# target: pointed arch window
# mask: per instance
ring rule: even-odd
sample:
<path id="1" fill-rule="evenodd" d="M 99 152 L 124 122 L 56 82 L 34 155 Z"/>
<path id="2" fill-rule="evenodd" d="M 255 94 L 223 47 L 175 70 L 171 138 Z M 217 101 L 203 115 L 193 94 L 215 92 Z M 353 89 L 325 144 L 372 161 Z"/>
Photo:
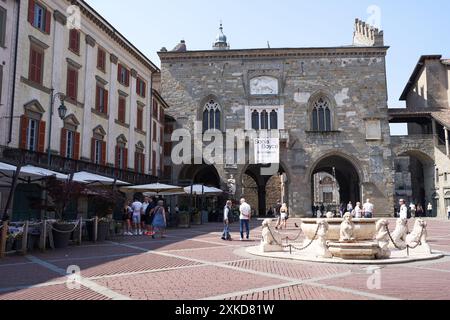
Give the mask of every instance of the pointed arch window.
<path id="1" fill-rule="evenodd" d="M 252 129 L 255 130 L 259 130 L 260 128 L 259 122 L 260 118 L 259 120 L 259 115 L 258 110 L 257 112 L 256 110 L 252 112 Z"/>
<path id="2" fill-rule="evenodd" d="M 209 130 L 221 130 L 221 115 L 222 111 L 220 106 L 215 100 L 211 100 L 204 106 L 203 113 L 203 132 L 205 132 Z"/>
<path id="3" fill-rule="evenodd" d="M 331 106 L 328 100 L 323 98 L 319 98 L 313 103 L 313 107 L 311 117 L 311 125 L 312 131 L 325 132 L 332 131 L 332 117 Z"/>
<path id="4" fill-rule="evenodd" d="M 277 130 L 278 128 L 278 114 L 276 110 L 272 110 L 270 114 L 270 128 L 273 130 Z"/>
<path id="5" fill-rule="evenodd" d="M 268 130 L 269 128 L 269 116 L 266 110 L 263 110 L 261 113 L 261 129 L 264 130 Z"/>

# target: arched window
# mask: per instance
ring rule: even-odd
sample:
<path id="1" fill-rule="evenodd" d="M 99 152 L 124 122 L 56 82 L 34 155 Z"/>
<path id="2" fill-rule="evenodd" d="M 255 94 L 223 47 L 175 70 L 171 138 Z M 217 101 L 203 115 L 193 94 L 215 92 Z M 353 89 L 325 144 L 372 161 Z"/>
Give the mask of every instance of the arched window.
<path id="1" fill-rule="evenodd" d="M 203 132 L 205 132 L 209 130 L 221 130 L 221 108 L 219 104 L 213 100 L 210 100 L 205 106 L 203 110 Z"/>
<path id="2" fill-rule="evenodd" d="M 258 130 L 260 129 L 259 122 L 259 115 L 258 110 L 257 112 L 256 110 L 252 112 L 252 129 L 254 130 Z"/>
<path id="3" fill-rule="evenodd" d="M 271 130 L 277 130 L 278 128 L 278 114 L 276 110 L 272 110 L 271 114 L 270 115 L 270 126 Z"/>
<path id="4" fill-rule="evenodd" d="M 331 107 L 329 101 L 323 98 L 319 98 L 313 103 L 313 107 L 311 117 L 311 131 L 327 132 L 332 131 L 332 118 Z"/>
<path id="5" fill-rule="evenodd" d="M 268 130 L 269 128 L 269 116 L 266 110 L 265 110 L 261 112 L 261 129 L 264 130 Z"/>

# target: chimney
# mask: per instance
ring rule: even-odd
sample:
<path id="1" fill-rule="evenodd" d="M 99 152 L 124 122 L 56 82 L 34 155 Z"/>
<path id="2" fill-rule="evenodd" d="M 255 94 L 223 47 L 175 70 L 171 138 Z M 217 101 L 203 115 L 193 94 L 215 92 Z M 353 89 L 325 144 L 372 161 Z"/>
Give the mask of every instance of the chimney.
<path id="1" fill-rule="evenodd" d="M 379 47 L 384 46 L 384 33 L 378 29 L 368 24 L 361 20 L 357 19 L 355 21 L 355 28 L 353 40 L 353 46 Z"/>

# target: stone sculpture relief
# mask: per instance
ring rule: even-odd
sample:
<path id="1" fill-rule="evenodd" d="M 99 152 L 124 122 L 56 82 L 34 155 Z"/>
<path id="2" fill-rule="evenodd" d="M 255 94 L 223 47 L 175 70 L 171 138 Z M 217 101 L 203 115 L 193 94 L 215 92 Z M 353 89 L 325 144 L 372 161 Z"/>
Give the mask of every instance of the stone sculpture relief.
<path id="1" fill-rule="evenodd" d="M 388 228 L 389 224 L 388 220 L 384 219 L 380 219 L 376 224 L 376 240 L 380 249 L 379 253 L 377 255 L 377 259 L 386 259 L 390 258 L 391 254 L 391 252 L 389 248 L 390 240 L 390 239 L 387 228 Z"/>
<path id="2" fill-rule="evenodd" d="M 276 78 L 267 76 L 263 76 L 255 78 L 254 78 L 250 80 L 250 89 L 251 95 L 274 95 L 278 94 L 279 89 L 278 88 L 278 81 Z"/>
<path id="3" fill-rule="evenodd" d="M 396 227 L 393 233 L 392 234 L 392 238 L 395 243 L 395 247 L 394 244 L 390 243 L 390 248 L 393 249 L 397 247 L 400 249 L 405 249 L 406 247 L 406 237 L 408 233 L 408 220 L 404 219 L 397 219 L 396 223 Z"/>

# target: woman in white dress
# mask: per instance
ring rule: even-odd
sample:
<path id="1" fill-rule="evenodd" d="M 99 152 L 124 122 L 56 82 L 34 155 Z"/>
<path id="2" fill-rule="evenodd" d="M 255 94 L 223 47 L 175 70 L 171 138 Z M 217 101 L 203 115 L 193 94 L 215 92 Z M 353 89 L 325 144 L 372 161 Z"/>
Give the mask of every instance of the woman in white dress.
<path id="1" fill-rule="evenodd" d="M 288 211 L 287 205 L 288 204 L 284 203 L 281 208 L 280 211 L 281 225 L 281 229 L 287 229 Z"/>

